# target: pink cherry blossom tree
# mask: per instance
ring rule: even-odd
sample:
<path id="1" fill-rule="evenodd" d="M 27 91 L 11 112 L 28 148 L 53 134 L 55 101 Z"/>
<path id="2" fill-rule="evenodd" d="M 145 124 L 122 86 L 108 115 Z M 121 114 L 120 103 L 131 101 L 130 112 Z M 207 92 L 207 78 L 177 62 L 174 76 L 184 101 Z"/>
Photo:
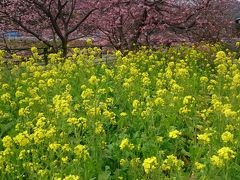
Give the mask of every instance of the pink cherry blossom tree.
<path id="1" fill-rule="evenodd" d="M 235 17 L 234 16 L 235 7 L 239 6 L 239 1 L 233 0 L 193 0 L 191 5 L 196 9 L 193 12 L 193 20 L 196 24 L 190 28 L 186 30 L 187 35 L 190 40 L 194 42 L 199 41 L 204 41 L 217 42 L 224 38 L 231 38 L 237 35 L 235 29 L 236 31 L 234 24 Z"/>
<path id="2" fill-rule="evenodd" d="M 227 37 L 234 35 L 233 19 L 230 15 L 234 5 L 240 3 L 236 0 L 2 0 L 0 3 L 0 29 L 9 29 L 14 28 L 26 33 L 30 34 L 47 46 L 55 50 L 62 49 L 64 57 L 67 53 L 67 44 L 76 37 L 90 35 L 98 36 L 100 44 L 106 43 L 111 45 L 115 48 L 123 51 L 125 49 L 133 49 L 141 45 L 158 45 L 162 43 L 171 44 L 171 42 L 189 41 L 193 42 L 205 40 L 215 42 Z"/>
<path id="3" fill-rule="evenodd" d="M 191 1 L 182 0 L 115 0 L 114 3 L 109 3 L 113 1 L 104 0 L 104 4 L 108 5 L 103 9 L 90 18 L 95 29 L 99 30 L 102 41 L 109 43 L 117 49 L 123 50 L 124 49 L 132 49 L 138 45 L 151 45 L 165 43 L 169 44 L 174 41 L 178 42 L 181 41 L 189 41 L 193 42 L 205 40 L 214 42 L 218 41 L 222 38 L 234 35 L 234 28 L 232 25 L 234 19 L 231 15 L 232 8 L 235 4 L 239 4 L 237 0 L 189 0 Z"/>
<path id="4" fill-rule="evenodd" d="M 64 57 L 67 53 L 67 46 L 68 42 L 74 38 L 74 34 L 81 32 L 83 34 L 87 28 L 84 24 L 89 17 L 97 8 L 99 1 L 97 0 L 56 0 L 4 0 L 0 2 L 0 15 L 6 23 L 10 22 L 13 27 L 31 35 L 43 43 L 48 47 L 50 47 L 56 50 L 61 47 Z"/>
<path id="5" fill-rule="evenodd" d="M 95 14 L 91 17 L 89 23 L 99 32 L 101 41 L 107 42 L 117 49 L 121 50 L 128 49 L 134 49 L 137 45 L 147 43 L 149 39 L 148 38 L 149 34 L 153 33 L 155 27 L 157 27 L 158 21 L 155 10 L 146 4 L 145 5 L 145 0 L 116 0 L 114 1 L 104 0 L 100 1 L 106 5 Z M 99 17 L 101 17 L 99 21 Z"/>

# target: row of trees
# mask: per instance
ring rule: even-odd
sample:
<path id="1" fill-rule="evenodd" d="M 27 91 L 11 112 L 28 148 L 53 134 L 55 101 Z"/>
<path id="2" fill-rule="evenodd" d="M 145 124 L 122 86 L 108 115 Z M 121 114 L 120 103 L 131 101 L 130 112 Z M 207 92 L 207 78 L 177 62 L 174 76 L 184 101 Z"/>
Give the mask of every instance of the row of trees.
<path id="1" fill-rule="evenodd" d="M 234 35 L 234 27 L 233 25 L 234 19 L 233 15 L 239 5 L 238 0 L 0 0 L 0 32 L 8 31 L 14 29 L 33 36 L 47 47 L 55 50 L 62 49 L 64 55 L 67 55 L 67 44 L 77 38 L 89 36 L 97 36 L 99 40 L 98 42 L 104 44 L 109 44 L 119 50 L 132 49 L 140 45 L 156 45 L 162 43 L 170 43 L 174 41 L 203 41 L 201 40 L 216 41 Z"/>

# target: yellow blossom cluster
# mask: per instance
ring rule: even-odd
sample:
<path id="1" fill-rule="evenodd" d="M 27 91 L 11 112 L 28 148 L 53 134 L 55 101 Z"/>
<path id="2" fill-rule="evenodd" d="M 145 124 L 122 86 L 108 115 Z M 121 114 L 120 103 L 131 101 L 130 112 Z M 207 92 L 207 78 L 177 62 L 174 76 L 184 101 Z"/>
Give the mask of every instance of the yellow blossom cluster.
<path id="1" fill-rule="evenodd" d="M 175 139 L 183 134 L 181 133 L 183 132 L 181 132 L 177 130 L 173 130 L 169 132 L 169 137 L 173 139 Z"/>
<path id="2" fill-rule="evenodd" d="M 119 146 L 121 150 L 124 150 L 125 148 L 129 148 L 131 151 L 134 147 L 135 146 L 131 143 L 130 143 L 128 138 L 126 138 L 122 140 Z"/>
<path id="3" fill-rule="evenodd" d="M 173 155 L 166 156 L 168 157 L 164 160 L 162 166 L 161 164 L 161 168 L 163 171 L 172 170 L 170 169 L 175 169 L 180 170 L 180 169 L 184 164 L 185 163 L 181 160 L 177 159 L 177 157 L 172 154 Z"/>
<path id="4" fill-rule="evenodd" d="M 154 157 L 152 157 L 145 159 L 144 160 L 143 164 L 142 165 L 144 168 L 145 173 L 148 174 L 152 171 L 157 168 L 158 163 L 156 157 L 152 156 Z"/>
<path id="5" fill-rule="evenodd" d="M 227 161 L 231 159 L 235 158 L 236 152 L 234 152 L 231 148 L 227 147 L 223 147 L 217 151 L 218 155 L 213 155 L 210 160 L 211 160 L 211 163 L 216 166 L 218 167 L 222 167 L 224 165 L 225 161 Z"/>

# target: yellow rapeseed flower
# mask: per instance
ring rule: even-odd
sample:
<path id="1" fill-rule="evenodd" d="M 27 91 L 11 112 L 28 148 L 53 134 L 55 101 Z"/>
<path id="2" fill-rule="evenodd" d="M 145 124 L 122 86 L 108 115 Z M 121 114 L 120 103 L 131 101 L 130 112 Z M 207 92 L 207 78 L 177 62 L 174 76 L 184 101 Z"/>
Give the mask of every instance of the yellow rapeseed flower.
<path id="1" fill-rule="evenodd" d="M 134 147 L 134 145 L 130 143 L 128 138 L 126 138 L 122 140 L 119 146 L 120 148 L 120 150 L 122 150 L 126 148 L 129 148 L 131 151 Z"/>
<path id="2" fill-rule="evenodd" d="M 44 141 L 45 136 L 46 132 L 46 130 L 41 128 L 36 128 L 34 131 L 33 135 L 32 133 L 30 137 L 32 138 L 30 139 L 33 139 L 36 144 L 38 144 Z"/>
<path id="3" fill-rule="evenodd" d="M 24 148 L 24 150 L 21 150 L 18 157 L 20 160 L 24 159 L 26 156 L 27 152 Z"/>
<path id="4" fill-rule="evenodd" d="M 88 88 L 86 89 L 81 93 L 81 97 L 84 99 L 91 98 L 92 97 L 94 93 L 92 89 Z"/>
<path id="5" fill-rule="evenodd" d="M 67 121 L 70 125 L 78 125 L 79 124 L 79 120 L 77 118 L 73 117 L 74 118 L 68 118 Z"/>
<path id="6" fill-rule="evenodd" d="M 185 96 L 183 100 L 183 105 L 187 105 L 195 101 L 195 98 L 191 96 Z"/>
<path id="7" fill-rule="evenodd" d="M 229 118 L 233 118 L 237 117 L 238 113 L 234 111 L 230 108 L 230 106 L 225 105 L 224 104 L 223 109 L 222 111 L 225 116 L 225 117 Z"/>
<path id="8" fill-rule="evenodd" d="M 62 157 L 61 160 L 65 165 L 68 161 L 70 159 L 66 156 L 67 157 Z"/>
<path id="9" fill-rule="evenodd" d="M 25 107 L 27 108 L 20 108 L 18 112 L 19 116 L 26 116 L 30 113 L 29 108 L 30 107 Z"/>
<path id="10" fill-rule="evenodd" d="M 136 109 L 139 107 L 140 103 L 140 101 L 135 99 L 132 104 L 133 108 Z"/>
<path id="11" fill-rule="evenodd" d="M 91 85 L 95 85 L 99 83 L 97 82 L 101 81 L 94 75 L 90 77 L 88 81 Z"/>
<path id="12" fill-rule="evenodd" d="M 219 156 L 213 155 L 210 159 L 212 164 L 218 167 L 222 167 L 223 165 L 223 161 Z"/>
<path id="13" fill-rule="evenodd" d="M 20 146 L 25 146 L 30 142 L 29 137 L 29 133 L 28 135 L 27 131 L 23 131 L 25 132 L 20 133 L 13 138 L 14 142 Z"/>
<path id="14" fill-rule="evenodd" d="M 208 77 L 204 76 L 203 76 L 201 77 L 200 78 L 200 83 L 203 84 L 207 84 L 208 80 L 209 81 Z"/>
<path id="15" fill-rule="evenodd" d="M 71 148 L 69 144 L 65 144 L 61 147 L 62 151 L 68 152 L 71 151 Z"/>
<path id="16" fill-rule="evenodd" d="M 221 136 L 222 141 L 226 143 L 228 142 L 232 142 L 233 140 L 233 136 L 234 138 L 233 134 L 228 131 L 225 131 Z"/>
<path id="17" fill-rule="evenodd" d="M 121 112 L 120 115 L 122 117 L 126 117 L 127 115 L 127 113 L 125 112 Z"/>
<path id="18" fill-rule="evenodd" d="M 159 143 L 163 142 L 163 137 L 161 136 L 156 136 L 156 142 Z"/>
<path id="19" fill-rule="evenodd" d="M 66 176 L 63 180 L 79 180 L 81 178 L 79 176 L 75 175 L 70 175 Z"/>
<path id="20" fill-rule="evenodd" d="M 25 94 L 26 93 L 19 91 L 21 90 L 17 90 L 15 94 L 16 97 L 19 98 L 24 96 Z"/>
<path id="21" fill-rule="evenodd" d="M 66 94 L 66 95 L 61 96 L 59 95 L 54 96 L 53 100 L 54 108 L 54 110 L 57 111 L 55 112 L 63 115 L 67 115 L 71 112 L 70 107 L 70 103 L 72 99 L 72 97 L 71 96 Z"/>
<path id="22" fill-rule="evenodd" d="M 158 163 L 157 162 L 157 158 L 154 156 L 146 159 L 145 158 L 143 164 L 142 165 L 144 168 L 145 173 L 148 174 L 152 171 L 157 168 Z"/>
<path id="23" fill-rule="evenodd" d="M 5 90 L 9 89 L 9 84 L 5 83 L 3 84 L 2 85 L 2 89 Z"/>
<path id="24" fill-rule="evenodd" d="M 14 144 L 13 143 L 13 139 L 9 136 L 8 135 L 6 136 L 2 139 L 3 145 L 3 147 L 7 148 L 11 148 Z"/>
<path id="25" fill-rule="evenodd" d="M 184 68 L 177 68 L 176 71 L 176 77 L 179 78 L 187 78 L 189 75 L 188 69 Z"/>
<path id="26" fill-rule="evenodd" d="M 226 125 L 226 129 L 225 127 L 226 131 L 233 131 L 235 128 L 233 125 L 230 124 Z"/>
<path id="27" fill-rule="evenodd" d="M 4 93 L 6 94 L 1 95 L 1 97 L 0 97 L 2 101 L 6 103 L 6 102 L 10 102 L 11 96 L 9 93 Z"/>
<path id="28" fill-rule="evenodd" d="M 168 155 L 166 159 L 164 160 L 162 166 L 161 164 L 161 169 L 165 171 L 167 170 L 174 169 L 179 170 L 184 164 L 185 163 L 181 160 L 177 159 L 177 157 L 172 154 L 173 155 Z"/>
<path id="29" fill-rule="evenodd" d="M 182 132 L 181 132 L 177 130 L 173 130 L 169 132 L 169 137 L 174 139 L 182 135 Z"/>
<path id="30" fill-rule="evenodd" d="M 196 163 L 194 164 L 196 169 L 199 170 L 203 169 L 205 166 L 204 164 L 198 162 L 194 162 Z"/>
<path id="31" fill-rule="evenodd" d="M 158 106 L 164 106 L 165 102 L 163 98 L 159 97 L 157 97 L 154 101 L 155 105 Z"/>
<path id="32" fill-rule="evenodd" d="M 224 148 L 219 149 L 217 153 L 218 153 L 218 156 L 226 160 L 229 160 L 235 158 L 236 152 L 234 152 L 231 148 L 227 147 L 222 147 Z"/>
<path id="33" fill-rule="evenodd" d="M 151 79 L 150 81 L 149 77 L 143 77 L 142 82 L 144 87 L 145 86 L 149 86 L 147 85 L 151 84 Z"/>
<path id="34" fill-rule="evenodd" d="M 87 149 L 86 145 L 82 145 L 81 144 L 77 145 L 74 149 L 74 152 L 79 159 L 84 159 L 85 160 L 89 157 L 89 153 Z"/>
<path id="35" fill-rule="evenodd" d="M 226 58 L 226 53 L 223 51 L 218 51 L 216 55 L 216 59 L 222 59 Z"/>
<path id="36" fill-rule="evenodd" d="M 232 86 L 233 88 L 237 88 L 240 87 L 240 74 L 235 74 L 232 80 Z"/>
<path id="37" fill-rule="evenodd" d="M 134 158 L 130 161 L 130 165 L 133 167 L 137 167 L 141 162 L 140 158 Z"/>
<path id="38" fill-rule="evenodd" d="M 60 148 L 61 144 L 55 142 L 50 144 L 49 145 L 49 150 L 53 150 L 51 151 L 55 152 Z"/>
<path id="39" fill-rule="evenodd" d="M 210 142 L 210 136 L 213 134 L 209 133 L 205 133 L 201 134 L 198 134 L 197 137 L 198 140 L 204 142 L 202 143 L 206 143 L 206 144 Z"/>
<path id="40" fill-rule="evenodd" d="M 95 133 L 99 135 L 100 134 L 106 133 L 105 132 L 105 131 L 102 123 L 98 121 L 98 122 L 95 123 Z"/>
<path id="41" fill-rule="evenodd" d="M 127 164 L 127 160 L 123 159 L 120 160 L 120 165 L 123 166 L 125 166 Z"/>
<path id="42" fill-rule="evenodd" d="M 121 57 L 122 55 L 121 51 L 117 50 L 115 53 L 115 54 L 117 57 Z"/>

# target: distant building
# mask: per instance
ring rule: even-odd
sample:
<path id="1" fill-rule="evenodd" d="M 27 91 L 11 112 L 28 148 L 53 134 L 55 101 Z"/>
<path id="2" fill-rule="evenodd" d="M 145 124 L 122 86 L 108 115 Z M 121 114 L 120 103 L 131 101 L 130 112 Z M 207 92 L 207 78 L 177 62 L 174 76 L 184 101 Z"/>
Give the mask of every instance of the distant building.
<path id="1" fill-rule="evenodd" d="M 22 36 L 20 32 L 16 31 L 8 31 L 4 33 L 3 32 L 3 36 L 8 39 L 17 39 L 21 37 Z"/>

